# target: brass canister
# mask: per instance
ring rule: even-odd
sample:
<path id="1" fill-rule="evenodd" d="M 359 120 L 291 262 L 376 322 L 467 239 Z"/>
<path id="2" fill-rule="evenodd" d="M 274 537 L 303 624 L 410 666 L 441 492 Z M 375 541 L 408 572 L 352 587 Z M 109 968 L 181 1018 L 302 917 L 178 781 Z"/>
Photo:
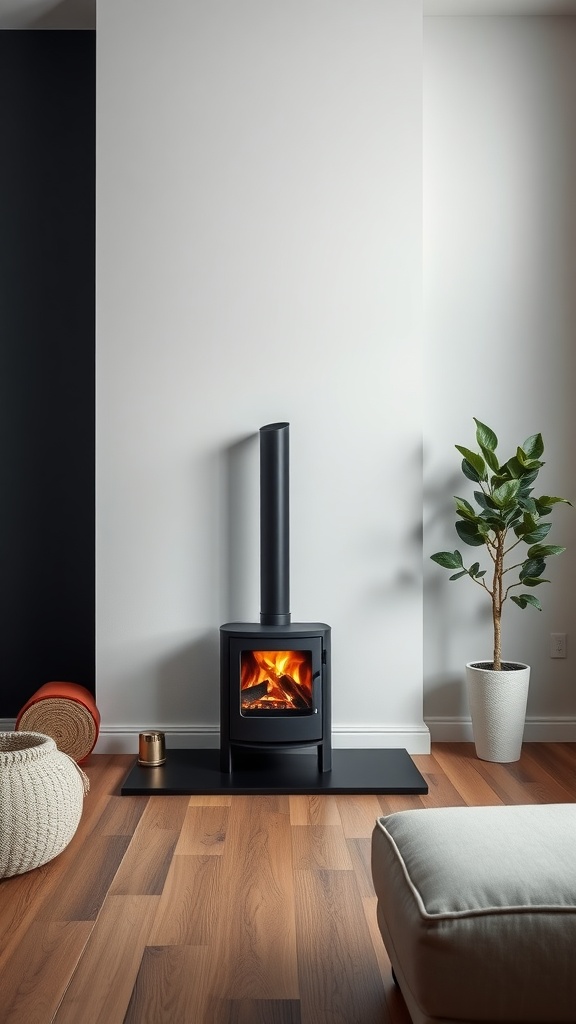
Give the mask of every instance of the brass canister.
<path id="1" fill-rule="evenodd" d="M 138 764 L 151 767 L 159 766 L 165 763 L 166 759 L 165 736 L 164 732 L 158 731 L 148 731 L 139 734 L 139 749 Z"/>

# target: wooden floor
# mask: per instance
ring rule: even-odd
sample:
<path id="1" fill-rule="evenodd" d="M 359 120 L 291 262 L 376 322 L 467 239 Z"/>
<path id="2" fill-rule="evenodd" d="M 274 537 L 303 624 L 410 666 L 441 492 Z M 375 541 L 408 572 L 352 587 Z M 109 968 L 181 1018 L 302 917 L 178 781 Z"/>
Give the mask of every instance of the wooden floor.
<path id="1" fill-rule="evenodd" d="M 413 757 L 429 786 L 428 796 L 119 797 L 119 787 L 133 760 L 130 756 L 92 756 L 86 768 L 91 784 L 79 830 L 65 852 L 43 868 L 0 882 L 0 1024 L 286 1024 L 410 1024 L 402 999 L 392 982 L 390 967 L 376 924 L 375 899 L 370 876 L 370 843 L 375 817 L 393 810 L 425 806 L 576 802 L 576 744 L 525 744 L 520 762 L 507 766 L 478 761 L 469 744 L 436 744 L 431 755 Z"/>

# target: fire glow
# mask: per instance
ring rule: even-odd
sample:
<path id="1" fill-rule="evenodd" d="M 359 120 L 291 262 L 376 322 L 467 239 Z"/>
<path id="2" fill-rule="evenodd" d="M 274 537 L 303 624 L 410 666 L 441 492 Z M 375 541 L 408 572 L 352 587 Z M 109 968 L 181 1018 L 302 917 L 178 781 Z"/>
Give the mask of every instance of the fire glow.
<path id="1" fill-rule="evenodd" d="M 296 650 L 284 651 L 250 651 L 241 652 L 241 699 L 242 711 L 285 711 L 310 709 L 312 705 L 312 679 L 311 656 L 309 651 Z"/>

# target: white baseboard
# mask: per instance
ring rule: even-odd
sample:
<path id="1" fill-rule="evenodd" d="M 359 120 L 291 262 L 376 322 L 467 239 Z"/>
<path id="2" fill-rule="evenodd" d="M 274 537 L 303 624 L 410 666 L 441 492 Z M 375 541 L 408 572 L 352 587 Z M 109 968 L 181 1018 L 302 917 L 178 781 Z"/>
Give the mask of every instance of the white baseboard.
<path id="1" fill-rule="evenodd" d="M 524 742 L 576 742 L 576 718 L 550 717 L 527 717 L 524 732 Z M 426 722 L 430 731 L 431 742 L 472 742 L 473 738 L 471 720 L 454 717 L 427 717 Z"/>
<path id="2" fill-rule="evenodd" d="M 332 748 L 355 749 L 403 748 L 412 754 L 430 753 L 430 736 L 428 728 L 424 724 L 415 726 L 405 725 L 376 729 L 372 726 L 358 726 L 332 727 Z M 217 748 L 219 744 L 219 728 L 215 726 L 188 726 L 159 724 L 150 727 L 164 732 L 166 736 L 166 748 Z M 99 736 L 94 753 L 136 753 L 138 749 L 138 736 L 144 727 L 125 725 L 105 725 L 100 728 Z"/>
<path id="3" fill-rule="evenodd" d="M 404 748 L 411 754 L 425 754 L 430 752 L 430 742 L 472 742 L 473 738 L 470 718 L 429 716 L 422 726 L 401 725 L 376 728 L 372 726 L 334 726 L 332 732 L 333 748 L 352 749 Z M 524 742 L 576 742 L 576 718 L 544 717 L 530 717 L 525 721 Z M 217 726 L 206 726 L 154 725 L 166 733 L 168 748 L 217 748 L 219 744 L 219 731 Z M 138 736 L 144 727 L 131 725 L 101 726 L 95 753 L 136 753 L 138 748 Z M 16 719 L 0 719 L 0 731 L 13 731 Z"/>
<path id="4" fill-rule="evenodd" d="M 419 725 L 399 725 L 375 727 L 371 725 L 363 726 L 332 726 L 332 746 L 336 749 L 379 749 L 402 748 L 407 750 L 411 754 L 425 754 L 430 753 L 430 735 L 428 727 L 423 723 Z"/>

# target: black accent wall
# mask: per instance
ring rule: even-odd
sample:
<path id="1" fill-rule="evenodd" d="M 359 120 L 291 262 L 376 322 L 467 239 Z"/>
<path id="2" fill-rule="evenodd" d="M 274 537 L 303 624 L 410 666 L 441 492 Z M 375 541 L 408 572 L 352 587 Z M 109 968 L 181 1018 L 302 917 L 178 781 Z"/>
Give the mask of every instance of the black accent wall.
<path id="1" fill-rule="evenodd" d="M 0 718 L 12 718 L 35 689 L 50 680 L 72 680 L 94 691 L 95 659 L 95 148 L 95 31 L 0 31 L 0 549 Z"/>

